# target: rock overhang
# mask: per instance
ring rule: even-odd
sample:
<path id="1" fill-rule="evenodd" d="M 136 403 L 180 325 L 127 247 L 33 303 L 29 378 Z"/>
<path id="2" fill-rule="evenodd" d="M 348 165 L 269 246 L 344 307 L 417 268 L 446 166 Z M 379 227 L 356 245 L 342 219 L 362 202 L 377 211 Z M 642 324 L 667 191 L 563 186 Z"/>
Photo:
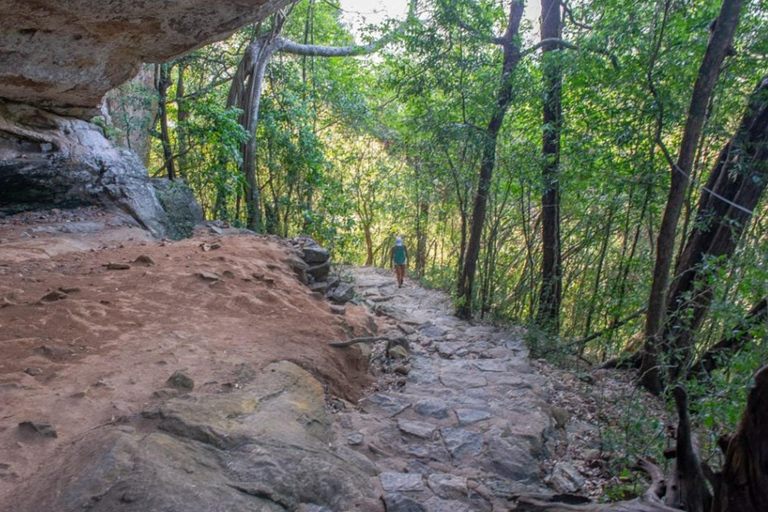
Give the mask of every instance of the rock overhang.
<path id="1" fill-rule="evenodd" d="M 77 117 L 89 118 L 98 113 L 98 107 L 107 91 L 118 86 L 136 75 L 142 62 L 162 62 L 225 37 L 247 24 L 262 20 L 289 1 L 285 0 L 66 0 L 0 0 L 0 98 L 33 105 Z"/>

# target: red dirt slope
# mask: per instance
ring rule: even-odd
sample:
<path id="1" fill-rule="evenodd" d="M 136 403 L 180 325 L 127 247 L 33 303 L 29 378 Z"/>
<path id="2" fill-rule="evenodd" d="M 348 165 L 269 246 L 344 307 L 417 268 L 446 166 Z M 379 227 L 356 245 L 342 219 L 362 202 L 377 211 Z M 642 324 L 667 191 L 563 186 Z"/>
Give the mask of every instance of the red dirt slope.
<path id="1" fill-rule="evenodd" d="M 0 443 L 0 503 L 17 482 L 34 474 L 56 451 L 95 426 L 113 421 L 132 421 L 151 402 L 163 399 L 165 381 L 178 369 L 195 379 L 195 392 L 223 393 L 235 387 L 244 362 L 257 371 L 270 362 L 286 359 L 301 365 L 327 384 L 331 393 L 354 401 L 368 382 L 364 362 L 353 353 L 326 347 L 327 342 L 371 333 L 376 324 L 363 308 L 348 305 L 346 316 L 331 315 L 328 303 L 300 284 L 286 261 L 291 251 L 278 240 L 250 235 L 217 236 L 207 235 L 178 242 L 152 242 L 138 229 L 121 226 L 82 233 L 60 234 L 57 229 L 33 231 L 8 220 L 0 224 Z M 27 434 L 17 424 L 29 420 L 51 422 L 56 428 L 58 438 Z M 129 264 L 129 270 L 108 269 L 109 263 Z M 131 263 L 141 256 L 148 256 L 155 264 Z M 200 244 L 220 244 L 221 248 L 205 251 Z M 216 274 L 220 279 L 202 278 L 201 273 Z"/>

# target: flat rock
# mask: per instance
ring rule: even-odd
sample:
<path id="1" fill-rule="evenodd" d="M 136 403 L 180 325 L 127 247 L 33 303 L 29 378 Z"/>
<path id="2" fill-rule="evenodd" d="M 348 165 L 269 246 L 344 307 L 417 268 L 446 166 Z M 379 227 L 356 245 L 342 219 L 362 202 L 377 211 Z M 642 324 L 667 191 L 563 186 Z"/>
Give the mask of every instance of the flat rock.
<path id="1" fill-rule="evenodd" d="M 445 499 L 455 499 L 468 496 L 468 492 L 467 481 L 466 477 L 459 476 L 455 476 L 451 474 L 439 473 L 429 475 L 427 482 L 430 489 L 439 497 Z"/>
<path id="2" fill-rule="evenodd" d="M 488 440 L 488 451 L 490 455 L 490 463 L 488 469 L 499 475 L 518 482 L 527 483 L 533 483 L 538 481 L 539 469 L 539 464 L 531 455 L 529 449 L 522 445 L 510 442 L 497 435 L 491 435 Z"/>
<path id="3" fill-rule="evenodd" d="M 424 484 L 421 474 L 389 472 L 382 472 L 380 478 L 382 488 L 386 491 L 406 492 L 411 491 L 420 491 L 424 489 Z"/>
<path id="4" fill-rule="evenodd" d="M 455 409 L 459 422 L 459 426 L 468 426 L 477 422 L 491 418 L 492 416 L 491 412 L 476 409 L 464 408 Z"/>
<path id="5" fill-rule="evenodd" d="M 454 500 L 445 500 L 435 496 L 434 496 L 426 500 L 424 504 L 429 512 L 469 512 L 474 509 L 467 504 Z M 477 510 L 483 510 L 482 508 Z"/>
<path id="6" fill-rule="evenodd" d="M 420 400 L 414 404 L 414 411 L 423 416 L 427 416 L 439 419 L 444 419 L 449 416 L 450 410 L 448 403 L 444 400 L 438 398 L 428 397 Z"/>
<path id="7" fill-rule="evenodd" d="M 425 422 L 411 421 L 400 418 L 398 421 L 398 427 L 401 431 L 414 436 L 425 439 L 431 439 L 436 430 L 436 426 Z"/>
<path id="8" fill-rule="evenodd" d="M 294 363 L 280 362 L 269 365 L 244 389 L 224 394 L 189 395 L 162 403 L 150 417 L 157 417 L 162 430 L 128 431 L 121 427 L 108 426 L 90 431 L 67 447 L 32 480 L 24 483 L 3 503 L 9 511 L 28 512 L 78 510 L 87 509 L 94 512 L 182 510 L 190 512 L 281 512 L 300 509 L 301 504 L 313 505 L 323 510 L 377 510 L 378 497 L 371 482 L 378 473 L 371 462 L 342 444 L 329 449 L 333 436 L 322 384 Z"/>
<path id="9" fill-rule="evenodd" d="M 441 327 L 434 325 L 430 325 L 420 329 L 419 333 L 423 336 L 436 338 L 444 336 L 447 332 L 447 330 Z"/>
<path id="10" fill-rule="evenodd" d="M 440 380 L 443 385 L 457 389 L 474 388 L 486 386 L 488 384 L 488 380 L 482 375 L 477 372 L 453 369 L 454 368 L 442 368 L 440 376 Z"/>
<path id="11" fill-rule="evenodd" d="M 361 409 L 366 412 L 372 413 L 378 410 L 388 415 L 393 416 L 403 411 L 411 405 L 409 401 L 384 394 L 378 393 L 365 398 L 361 403 Z"/>
<path id="12" fill-rule="evenodd" d="M 483 437 L 479 434 L 469 430 L 458 428 L 446 428 L 439 429 L 445 442 L 446 447 L 454 459 L 460 459 L 466 456 L 477 456 L 482 453 L 484 444 Z"/>
<path id="13" fill-rule="evenodd" d="M 472 365 L 479 370 L 485 372 L 503 372 L 507 371 L 507 360 L 485 359 L 478 360 L 472 361 Z"/>
<path id="14" fill-rule="evenodd" d="M 330 258 L 330 252 L 326 249 L 323 248 L 318 245 L 305 245 L 302 249 L 302 257 L 305 262 L 311 265 L 327 262 Z"/>
<path id="15" fill-rule="evenodd" d="M 387 512 L 427 512 L 425 506 L 414 500 L 405 496 L 398 492 L 387 492 L 384 497 L 384 501 Z"/>
<path id="16" fill-rule="evenodd" d="M 343 304 L 351 301 L 354 297 L 354 288 L 352 284 L 348 283 L 342 282 L 327 294 L 330 300 L 339 304 Z"/>

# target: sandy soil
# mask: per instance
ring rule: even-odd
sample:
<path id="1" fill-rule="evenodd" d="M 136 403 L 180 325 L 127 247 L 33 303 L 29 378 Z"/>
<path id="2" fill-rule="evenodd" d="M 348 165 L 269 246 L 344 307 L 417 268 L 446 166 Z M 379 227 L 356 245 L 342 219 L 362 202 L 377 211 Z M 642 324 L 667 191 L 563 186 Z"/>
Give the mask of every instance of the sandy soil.
<path id="1" fill-rule="evenodd" d="M 338 351 L 325 343 L 370 334 L 377 326 L 363 308 L 348 305 L 345 317 L 331 314 L 328 302 L 301 284 L 285 261 L 290 251 L 279 240 L 249 235 L 218 236 L 207 233 L 181 242 L 157 242 L 123 216 L 90 210 L 24 215 L 0 220 L 0 465 L 0 504 L 16 483 L 32 475 L 62 448 L 87 431 L 108 422 L 134 422 L 148 405 L 163 399 L 162 391 L 169 376 L 179 369 L 194 379 L 196 392 L 224 393 L 236 386 L 243 362 L 258 370 L 272 361 L 287 359 L 300 365 L 326 383 L 330 394 L 355 401 L 371 380 L 357 351 Z M 50 438 L 28 434 L 18 427 L 20 421 L 45 421 L 54 424 L 58 437 Z M 130 264 L 129 270 L 109 269 L 109 263 Z M 150 257 L 154 264 L 133 263 L 141 256 Z M 201 277 L 201 272 L 219 275 L 219 279 Z"/>

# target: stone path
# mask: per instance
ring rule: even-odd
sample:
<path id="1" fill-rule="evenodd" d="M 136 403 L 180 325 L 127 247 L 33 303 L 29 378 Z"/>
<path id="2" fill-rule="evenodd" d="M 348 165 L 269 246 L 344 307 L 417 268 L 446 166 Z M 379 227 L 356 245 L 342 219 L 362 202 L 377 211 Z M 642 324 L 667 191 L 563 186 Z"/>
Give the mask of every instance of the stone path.
<path id="1" fill-rule="evenodd" d="M 337 432 L 351 447 L 374 461 L 380 473 L 379 482 L 388 512 L 452 512 L 509 510 L 511 496 L 527 492 L 547 492 L 539 478 L 539 461 L 546 453 L 556 434 L 541 377 L 531 371 L 521 333 L 484 325 L 471 325 L 452 316 L 449 298 L 438 292 L 425 290 L 410 283 L 400 289 L 396 288 L 393 275 L 379 268 L 350 268 L 359 295 L 379 312 L 393 318 L 409 343 L 411 352 L 408 362 L 395 364 L 394 371 L 406 375 L 392 391 L 381 391 L 364 398 L 357 409 L 341 411 Z"/>

